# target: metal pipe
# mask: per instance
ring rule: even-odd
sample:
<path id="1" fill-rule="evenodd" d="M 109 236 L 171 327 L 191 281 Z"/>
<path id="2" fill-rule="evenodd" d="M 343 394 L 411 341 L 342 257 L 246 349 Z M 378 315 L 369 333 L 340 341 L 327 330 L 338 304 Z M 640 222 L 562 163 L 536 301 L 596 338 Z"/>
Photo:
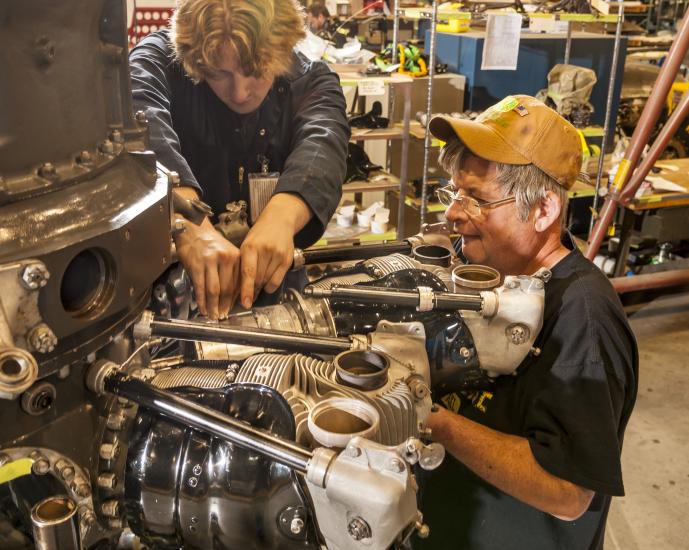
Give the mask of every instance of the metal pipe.
<path id="1" fill-rule="evenodd" d="M 689 46 L 689 17 L 685 17 L 680 30 L 676 35 L 667 57 L 662 67 L 631 139 L 630 144 L 625 153 L 625 157 L 620 163 L 611 189 L 607 196 L 601 213 L 590 235 L 586 256 L 590 261 L 598 251 L 620 201 L 620 194 L 628 180 L 631 172 L 636 166 L 665 102 L 668 93 Z"/>
<path id="2" fill-rule="evenodd" d="M 622 29 L 624 16 L 623 7 L 623 2 L 620 2 L 618 8 L 618 16 L 615 35 L 613 54 L 606 103 L 606 107 L 601 148 L 596 175 L 595 190 L 592 206 L 594 214 L 597 210 L 601 180 L 604 164 L 605 153 L 608 146 L 608 137 L 610 133 L 612 106 L 619 56 Z M 596 216 L 592 214 L 589 226 L 589 236 L 592 232 Z"/>
<path id="3" fill-rule="evenodd" d="M 428 180 L 429 162 L 431 142 L 430 123 L 432 115 L 433 91 L 433 81 L 435 74 L 435 58 L 438 10 L 438 0 L 433 0 L 432 5 L 432 11 L 430 35 L 430 44 L 428 50 L 428 86 L 425 137 L 424 144 L 424 155 L 423 174 L 421 196 L 420 219 L 420 228 L 425 224 L 428 199 Z"/>
<path id="4" fill-rule="evenodd" d="M 621 294 L 631 292 L 650 289 L 668 287 L 689 284 L 689 269 L 679 269 L 662 272 L 622 277 L 611 278 L 610 280 L 617 293 Z"/>
<path id="5" fill-rule="evenodd" d="M 397 53 L 399 37 L 399 14 L 400 10 L 399 5 L 399 0 L 394 0 L 393 9 L 393 37 L 392 41 L 391 64 L 394 65 L 397 61 Z"/>
<path id="6" fill-rule="evenodd" d="M 304 293 L 315 298 L 323 298 L 347 301 L 364 304 L 390 304 L 405 307 L 420 307 L 425 299 L 421 290 L 407 290 L 383 288 L 362 287 L 343 285 L 335 285 L 328 289 L 306 287 Z M 483 304 L 483 298 L 476 294 L 458 294 L 443 292 L 438 292 L 430 290 L 428 296 L 430 309 L 439 310 L 462 310 L 481 311 Z"/>
<path id="7" fill-rule="evenodd" d="M 190 426 L 209 434 L 264 455 L 301 473 L 305 473 L 312 455 L 311 451 L 291 441 L 280 438 L 267 431 L 256 428 L 245 422 L 239 421 L 211 408 L 204 406 L 175 394 L 155 387 L 148 383 L 119 372 L 113 372 L 105 377 L 105 390 L 110 393 L 127 398 L 149 409 L 157 412 L 185 426 Z"/>
<path id="8" fill-rule="evenodd" d="M 665 148 L 667 144 L 672 138 L 677 130 L 689 114 L 689 92 L 685 92 L 683 95 L 679 104 L 668 118 L 647 154 L 634 172 L 628 184 L 621 194 L 620 200 L 623 204 L 635 196 L 636 192 Z"/>
<path id="9" fill-rule="evenodd" d="M 319 354 L 336 354 L 353 348 L 349 339 L 309 335 L 256 328 L 213 325 L 200 322 L 157 318 L 151 322 L 151 335 L 189 341 L 199 341 L 228 343 L 252 346 L 258 346 L 289 351 L 309 352 Z"/>
<path id="10" fill-rule="evenodd" d="M 31 511 L 31 518 L 35 548 L 39 550 L 81 550 L 81 541 L 76 503 L 70 497 L 58 495 L 46 498 L 34 505 Z"/>
<path id="11" fill-rule="evenodd" d="M 404 238 L 405 234 L 405 204 L 408 174 L 408 158 L 409 154 L 411 106 L 412 83 L 409 82 L 402 85 L 404 89 L 403 131 L 401 156 L 400 181 L 397 222 L 397 239 Z"/>
<path id="12" fill-rule="evenodd" d="M 348 260 L 367 259 L 397 253 L 408 255 L 411 254 L 412 246 L 408 241 L 397 241 L 397 242 L 372 245 L 368 245 L 341 247 L 326 247 L 303 251 L 304 260 L 305 264 L 315 264 L 344 261 Z"/>
<path id="13" fill-rule="evenodd" d="M 570 60 L 571 51 L 572 37 L 572 22 L 568 20 L 567 26 L 566 41 L 565 45 L 564 64 L 569 64 Z"/>

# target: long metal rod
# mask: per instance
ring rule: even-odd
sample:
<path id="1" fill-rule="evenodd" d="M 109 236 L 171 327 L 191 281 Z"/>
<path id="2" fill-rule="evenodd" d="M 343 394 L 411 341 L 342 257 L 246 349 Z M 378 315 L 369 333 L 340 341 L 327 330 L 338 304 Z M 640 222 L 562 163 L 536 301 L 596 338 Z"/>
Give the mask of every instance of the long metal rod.
<path id="1" fill-rule="evenodd" d="M 665 102 L 668 93 L 689 46 L 689 17 L 685 17 L 680 30 L 677 34 L 659 74 L 633 134 L 629 146 L 625 152 L 625 158 L 621 161 L 613 184 L 602 209 L 599 217 L 590 235 L 586 256 L 590 260 L 595 257 L 614 215 L 620 200 L 621 192 L 636 166 Z"/>
<path id="2" fill-rule="evenodd" d="M 352 344 L 348 339 L 310 335 L 255 328 L 213 325 L 200 322 L 155 318 L 151 324 L 151 335 L 189 341 L 199 341 L 229 343 L 253 346 L 262 346 L 267 348 L 291 351 L 310 352 L 320 354 L 335 354 L 351 349 Z"/>
<path id="3" fill-rule="evenodd" d="M 303 251 L 304 261 L 306 265 L 340 261 L 372 258 L 395 253 L 411 254 L 412 245 L 406 241 L 395 241 L 397 242 L 372 245 L 366 245 L 342 247 L 326 247 L 307 250 Z"/>
<path id="4" fill-rule="evenodd" d="M 394 0 L 393 9 L 393 37 L 392 41 L 391 64 L 393 65 L 397 63 L 397 54 L 399 38 L 399 19 L 400 15 L 399 0 Z"/>
<path id="5" fill-rule="evenodd" d="M 430 122 L 433 111 L 433 82 L 435 74 L 435 62 L 438 9 L 438 0 L 433 0 L 430 35 L 430 44 L 428 50 L 428 86 L 425 137 L 424 144 L 424 158 L 420 213 L 420 228 L 426 223 L 426 217 L 428 201 L 428 185 L 429 165 L 430 151 L 432 140 L 430 132 Z"/>
<path id="6" fill-rule="evenodd" d="M 397 227 L 397 239 L 405 238 L 405 204 L 408 174 L 408 159 L 409 153 L 411 106 L 412 82 L 403 83 L 404 91 L 403 128 L 403 135 L 401 147 L 401 157 L 399 195 Z"/>
<path id="7" fill-rule="evenodd" d="M 312 455 L 311 451 L 292 442 L 278 437 L 269 432 L 255 428 L 248 424 L 234 419 L 220 412 L 164 390 L 155 387 L 143 381 L 132 378 L 120 371 L 107 376 L 105 380 L 105 390 L 110 393 L 127 398 L 186 426 L 190 426 L 206 433 L 267 456 L 302 473 L 306 473 L 307 467 Z"/>
<path id="8" fill-rule="evenodd" d="M 662 272 L 613 278 L 610 281 L 618 294 L 651 289 L 685 285 L 689 284 L 689 269 L 678 269 Z"/>
<path id="9" fill-rule="evenodd" d="M 568 21 L 567 25 L 566 40 L 565 46 L 564 63 L 566 65 L 570 63 L 571 50 L 572 38 L 572 22 Z"/>
<path id="10" fill-rule="evenodd" d="M 347 285 L 335 285 L 330 289 L 307 287 L 304 293 L 315 298 L 326 298 L 336 300 L 342 300 L 365 304 L 390 304 L 405 307 L 419 307 L 423 299 L 420 290 L 408 290 L 351 286 Z M 433 310 L 448 310 L 452 311 L 463 310 L 480 311 L 483 306 L 483 300 L 480 295 L 470 294 L 458 294 L 432 291 L 431 299 Z"/>
<path id="11" fill-rule="evenodd" d="M 595 190 L 592 208 L 594 213 L 597 212 L 601 180 L 603 171 L 605 154 L 608 146 L 609 136 L 611 132 L 611 123 L 612 105 L 617 72 L 624 14 L 623 1 L 620 1 L 618 8 L 618 18 L 616 28 L 613 53 L 606 103 L 606 107 L 601 148 L 596 175 Z M 589 228 L 589 234 L 592 232 L 595 221 L 595 214 L 591 216 Z"/>

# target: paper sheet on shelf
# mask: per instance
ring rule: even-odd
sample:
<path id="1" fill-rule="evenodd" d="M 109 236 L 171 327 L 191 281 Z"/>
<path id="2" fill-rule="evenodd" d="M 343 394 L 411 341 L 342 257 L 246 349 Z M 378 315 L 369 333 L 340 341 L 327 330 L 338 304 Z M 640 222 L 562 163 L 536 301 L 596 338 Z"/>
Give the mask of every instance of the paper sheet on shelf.
<path id="1" fill-rule="evenodd" d="M 646 180 L 650 182 L 652 187 L 654 191 L 669 192 L 679 192 L 686 193 L 687 189 L 683 186 L 675 183 L 664 178 L 657 176 L 647 176 Z"/>
<path id="2" fill-rule="evenodd" d="M 517 65 L 522 19 L 521 14 L 489 14 L 486 29 L 482 60 L 481 70 L 516 70 Z"/>

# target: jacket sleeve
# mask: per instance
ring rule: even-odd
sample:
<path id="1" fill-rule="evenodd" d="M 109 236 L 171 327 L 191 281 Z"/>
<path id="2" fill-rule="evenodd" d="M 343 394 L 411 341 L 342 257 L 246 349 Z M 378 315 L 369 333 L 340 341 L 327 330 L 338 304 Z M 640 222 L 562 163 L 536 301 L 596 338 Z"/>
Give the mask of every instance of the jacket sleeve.
<path id="1" fill-rule="evenodd" d="M 323 62 L 315 62 L 303 78 L 307 78 L 304 93 L 296 99 L 293 109 L 293 129 L 291 141 L 291 151 L 286 160 L 275 192 L 296 194 L 305 201 L 313 213 L 313 219 L 295 236 L 295 244 L 300 247 L 309 246 L 321 237 L 341 198 L 342 186 L 346 173 L 347 150 L 350 131 L 346 116 L 346 104 L 338 77 Z"/>
<path id="2" fill-rule="evenodd" d="M 182 185 L 194 187 L 201 195 L 202 191 L 185 158 L 181 154 L 180 141 L 173 127 L 171 112 L 172 94 L 167 67 L 172 63 L 170 46 L 164 33 L 155 33 L 145 38 L 130 53 L 129 59 L 134 111 L 145 111 L 149 124 L 150 147 L 156 154 L 158 159 L 167 169 L 175 171 L 179 174 Z"/>

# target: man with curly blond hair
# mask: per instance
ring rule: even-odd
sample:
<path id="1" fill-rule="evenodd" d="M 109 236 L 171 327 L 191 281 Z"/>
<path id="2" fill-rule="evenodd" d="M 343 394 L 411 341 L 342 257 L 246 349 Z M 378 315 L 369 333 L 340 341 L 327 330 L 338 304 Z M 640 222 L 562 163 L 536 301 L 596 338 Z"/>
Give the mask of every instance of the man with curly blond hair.
<path id="1" fill-rule="evenodd" d="M 179 257 L 192 278 L 200 311 L 214 320 L 227 314 L 238 298 L 244 307 L 250 307 L 261 289 L 273 294 L 280 286 L 292 262 L 294 246 L 306 247 L 320 238 L 339 201 L 346 170 L 347 144 L 349 137 L 345 102 L 337 76 L 322 62 L 309 62 L 293 49 L 305 35 L 303 10 L 295 0 L 179 0 L 169 29 L 149 35 L 130 52 L 130 64 L 135 109 L 145 111 L 150 124 L 150 142 L 160 161 L 168 168 L 179 173 L 182 186 L 175 191 L 187 199 L 201 198 L 219 215 L 229 202 L 243 200 L 250 204 L 249 186 L 252 174 L 279 173 L 275 190 L 261 212 L 252 212 L 257 218 L 239 249 L 214 229 L 212 219 L 207 218 L 199 225 L 185 223 L 185 230 L 174 236 Z"/>

